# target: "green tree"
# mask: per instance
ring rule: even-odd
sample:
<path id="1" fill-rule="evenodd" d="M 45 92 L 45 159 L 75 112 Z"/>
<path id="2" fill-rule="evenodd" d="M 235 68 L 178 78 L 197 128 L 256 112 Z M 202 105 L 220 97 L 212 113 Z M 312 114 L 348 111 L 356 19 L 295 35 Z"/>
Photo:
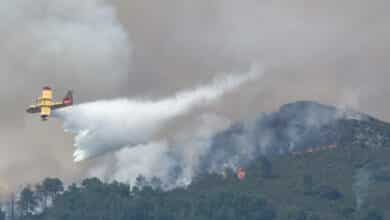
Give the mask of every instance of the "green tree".
<path id="1" fill-rule="evenodd" d="M 314 190 L 313 191 L 314 185 L 313 180 L 313 176 L 309 174 L 305 174 L 303 177 L 303 190 L 305 195 L 310 195 L 312 194 Z"/>
<path id="2" fill-rule="evenodd" d="M 141 189 L 145 186 L 148 185 L 148 182 L 145 176 L 141 175 L 139 175 L 138 177 L 137 175 L 135 186 L 139 188 L 140 189 Z"/>
<path id="3" fill-rule="evenodd" d="M 63 192 L 64 188 L 63 184 L 61 180 L 57 178 L 46 178 L 43 182 L 43 184 L 42 184 L 44 188 L 49 194 L 50 197 L 54 198 L 62 192 Z"/>
<path id="4" fill-rule="evenodd" d="M 308 220 L 308 217 L 306 212 L 302 210 L 298 209 L 291 209 L 288 214 L 288 220 Z"/>
<path id="5" fill-rule="evenodd" d="M 361 219 L 366 220 L 383 220 L 384 218 L 383 213 L 379 210 L 373 209 L 375 210 L 371 210 Z"/>
<path id="6" fill-rule="evenodd" d="M 155 177 L 153 177 L 150 182 L 151 186 L 155 189 L 157 189 L 157 190 L 162 188 L 162 184 L 163 185 L 161 180 L 159 178 Z"/>
<path id="7" fill-rule="evenodd" d="M 0 209 L 0 220 L 5 220 L 6 218 L 5 212 L 4 211 Z"/>
<path id="8" fill-rule="evenodd" d="M 271 161 L 267 158 L 266 157 L 262 157 L 260 161 L 261 161 L 261 173 L 262 177 L 269 178 L 267 177 L 272 177 L 273 174 L 272 169 L 272 165 Z"/>
<path id="9" fill-rule="evenodd" d="M 320 216 L 316 214 L 312 213 L 308 215 L 307 218 L 309 220 L 321 220 Z"/>
<path id="10" fill-rule="evenodd" d="M 341 199 L 343 196 L 343 194 L 335 188 L 330 186 L 322 186 L 318 189 L 320 197 L 326 199 L 335 201 Z"/>
<path id="11" fill-rule="evenodd" d="M 103 183 L 97 178 L 89 178 L 82 181 L 82 186 L 87 189 L 90 190 L 95 190 L 99 188 L 103 187 Z"/>
<path id="12" fill-rule="evenodd" d="M 44 209 L 46 209 L 49 203 L 51 203 L 60 193 L 64 191 L 64 187 L 62 182 L 60 179 L 56 178 L 47 178 L 40 184 L 36 185 L 36 195 L 39 200 L 41 203 Z"/>
<path id="13" fill-rule="evenodd" d="M 36 198 L 33 191 L 31 190 L 30 186 L 27 186 L 21 191 L 19 200 L 17 202 L 18 208 L 19 208 L 22 219 L 23 219 L 28 216 L 31 216 L 36 208 L 38 203 L 37 202 Z"/>

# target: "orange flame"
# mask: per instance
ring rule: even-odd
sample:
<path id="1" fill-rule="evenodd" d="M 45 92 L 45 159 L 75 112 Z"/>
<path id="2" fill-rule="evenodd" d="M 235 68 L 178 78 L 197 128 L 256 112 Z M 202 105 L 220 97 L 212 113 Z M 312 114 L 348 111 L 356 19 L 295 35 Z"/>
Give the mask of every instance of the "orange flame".
<path id="1" fill-rule="evenodd" d="M 237 173 L 237 178 L 242 181 L 243 180 L 245 179 L 246 175 L 246 173 L 244 169 L 242 168 L 238 168 Z"/>

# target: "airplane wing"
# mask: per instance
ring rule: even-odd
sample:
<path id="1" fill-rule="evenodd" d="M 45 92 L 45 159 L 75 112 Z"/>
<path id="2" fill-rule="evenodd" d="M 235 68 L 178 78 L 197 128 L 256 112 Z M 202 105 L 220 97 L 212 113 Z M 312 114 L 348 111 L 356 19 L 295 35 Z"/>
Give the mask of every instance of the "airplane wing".
<path id="1" fill-rule="evenodd" d="M 54 103 L 51 107 L 52 111 L 53 110 L 61 108 L 68 106 L 70 106 L 61 102 L 57 102 L 59 103 Z"/>
<path id="2" fill-rule="evenodd" d="M 29 107 L 26 111 L 29 113 L 37 113 L 41 111 L 41 108 L 39 106 L 33 105 Z"/>

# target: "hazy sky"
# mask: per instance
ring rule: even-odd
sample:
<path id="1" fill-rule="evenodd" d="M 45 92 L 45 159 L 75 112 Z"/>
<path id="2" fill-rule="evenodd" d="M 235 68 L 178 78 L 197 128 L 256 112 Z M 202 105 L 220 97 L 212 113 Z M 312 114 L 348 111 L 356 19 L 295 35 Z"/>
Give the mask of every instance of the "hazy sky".
<path id="1" fill-rule="evenodd" d="M 75 89 L 75 101 L 79 103 L 94 100 L 118 97 L 138 97 L 158 98 L 171 95 L 180 90 L 188 89 L 207 82 L 217 74 L 247 71 L 252 63 L 264 65 L 266 74 L 263 79 L 252 83 L 237 93 L 228 96 L 213 107 L 214 112 L 236 120 L 253 115 L 259 112 L 274 110 L 284 103 L 302 99 L 355 108 L 385 120 L 390 120 L 390 104 L 386 101 L 390 94 L 390 87 L 386 86 L 390 79 L 390 38 L 389 15 L 390 2 L 383 0 L 325 0 L 319 1 L 297 0 L 175 0 L 167 1 L 145 0 L 34 0 L 0 0 L 0 99 L 1 103 L 0 126 L 0 193 L 8 188 L 17 188 L 20 184 L 37 181 L 46 176 L 59 176 L 70 182 L 83 177 L 85 169 L 92 163 L 99 163 L 99 159 L 75 164 L 72 157 L 73 148 L 71 135 L 63 132 L 59 121 L 53 120 L 43 124 L 38 117 L 25 114 L 25 109 L 39 93 L 42 86 L 49 84 L 54 87 L 56 98 L 61 98 L 68 88 Z"/>

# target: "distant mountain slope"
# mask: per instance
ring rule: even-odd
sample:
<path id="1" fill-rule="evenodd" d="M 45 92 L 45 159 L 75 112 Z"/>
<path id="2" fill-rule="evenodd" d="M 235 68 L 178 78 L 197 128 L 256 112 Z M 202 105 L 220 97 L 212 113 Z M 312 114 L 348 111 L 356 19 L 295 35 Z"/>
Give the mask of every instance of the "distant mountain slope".
<path id="1" fill-rule="evenodd" d="M 245 122 L 239 123 L 224 131 L 216 135 L 212 142 L 211 151 L 204 159 L 205 162 L 204 167 L 210 167 L 216 170 L 220 170 L 232 164 L 243 166 L 250 164 L 251 161 L 262 155 L 278 155 L 288 153 L 304 151 L 309 148 L 314 149 L 326 146 L 334 145 L 336 146 L 351 145 L 374 148 L 383 147 L 390 147 L 390 124 L 375 119 L 365 114 L 355 112 L 324 105 L 315 102 L 303 101 L 293 103 L 284 105 L 276 112 L 264 114 L 257 119 L 251 122 Z"/>
<path id="2" fill-rule="evenodd" d="M 247 179 L 242 190 L 256 191 L 274 202 L 279 208 L 298 207 L 316 213 L 327 213 L 329 219 L 343 219 L 341 217 L 361 215 L 372 208 L 380 208 L 389 218 L 390 184 L 390 124 L 376 119 L 365 114 L 324 105 L 314 102 L 302 101 L 284 105 L 276 112 L 261 115 L 255 122 L 245 122 L 237 124 L 225 131 L 218 134 L 212 142 L 212 152 L 207 160 L 211 163 L 204 166 L 222 169 L 226 164 L 226 158 L 232 158 L 240 166 L 247 167 Z M 312 192 L 305 192 L 305 181 L 312 185 Z M 264 172 L 271 173 L 274 178 L 265 178 Z M 330 201 L 332 197 L 337 198 L 340 192 L 340 198 Z M 247 154 L 243 153 L 243 148 L 248 149 Z"/>

